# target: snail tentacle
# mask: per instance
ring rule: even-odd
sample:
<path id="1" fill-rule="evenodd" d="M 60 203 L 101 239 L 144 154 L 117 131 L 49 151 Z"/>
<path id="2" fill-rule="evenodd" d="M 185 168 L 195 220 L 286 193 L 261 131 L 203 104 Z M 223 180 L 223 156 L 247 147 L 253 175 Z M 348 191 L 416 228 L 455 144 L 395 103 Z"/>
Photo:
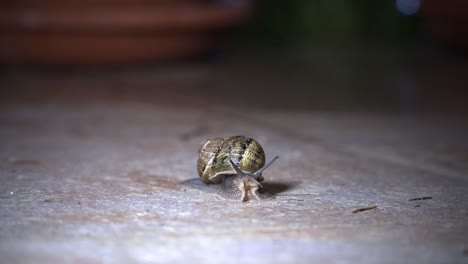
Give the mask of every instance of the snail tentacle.
<path id="1" fill-rule="evenodd" d="M 279 158 L 279 155 L 276 156 L 270 161 L 260 169 L 253 173 L 252 175 L 255 179 L 256 178 L 264 171 L 275 161 Z"/>

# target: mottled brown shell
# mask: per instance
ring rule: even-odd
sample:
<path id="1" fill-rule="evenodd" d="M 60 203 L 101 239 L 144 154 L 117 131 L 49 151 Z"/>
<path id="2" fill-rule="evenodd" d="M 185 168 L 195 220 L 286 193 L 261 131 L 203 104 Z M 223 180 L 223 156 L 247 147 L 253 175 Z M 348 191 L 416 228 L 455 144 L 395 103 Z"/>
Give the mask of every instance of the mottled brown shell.
<path id="1" fill-rule="evenodd" d="M 265 154 L 263 149 L 257 141 L 245 136 L 231 136 L 233 137 L 216 138 L 208 139 L 200 143 L 199 156 L 197 163 L 197 170 L 199 175 L 203 181 L 208 184 L 213 183 L 220 183 L 227 176 L 237 174 L 229 162 L 229 158 L 244 172 L 254 173 L 265 165 Z M 262 181 L 263 177 L 259 174 L 258 181 Z"/>

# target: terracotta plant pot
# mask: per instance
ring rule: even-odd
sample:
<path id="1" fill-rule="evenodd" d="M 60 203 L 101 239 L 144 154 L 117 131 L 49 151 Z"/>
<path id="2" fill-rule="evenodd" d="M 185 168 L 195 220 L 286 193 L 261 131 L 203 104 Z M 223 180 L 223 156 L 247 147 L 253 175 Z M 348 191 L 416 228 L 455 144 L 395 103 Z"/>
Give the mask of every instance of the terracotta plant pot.
<path id="1" fill-rule="evenodd" d="M 212 48 L 218 32 L 226 28 L 244 22 L 251 14 L 251 7 L 247 1 L 237 5 L 223 5 L 215 1 L 199 0 L 133 0 L 68 0 L 64 1 L 50 0 L 39 1 L 31 0 L 20 0 L 0 4 L 0 62 L 14 64 L 45 64 L 90 65 L 141 63 L 175 59 L 202 53 Z"/>

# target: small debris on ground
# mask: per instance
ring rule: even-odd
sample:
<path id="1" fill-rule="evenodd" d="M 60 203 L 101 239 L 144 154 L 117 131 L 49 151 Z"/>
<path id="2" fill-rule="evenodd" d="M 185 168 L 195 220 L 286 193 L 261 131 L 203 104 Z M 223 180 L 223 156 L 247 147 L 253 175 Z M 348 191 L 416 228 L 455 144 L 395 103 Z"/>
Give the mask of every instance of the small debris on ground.
<path id="1" fill-rule="evenodd" d="M 410 199 L 407 201 L 416 201 L 425 200 L 429 200 L 433 198 L 429 196 L 425 196 L 427 197 L 419 197 Z"/>
<path id="2" fill-rule="evenodd" d="M 370 210 L 375 209 L 378 207 L 376 206 L 370 206 L 372 207 L 367 207 L 354 210 L 352 213 L 357 213 L 366 211 Z"/>

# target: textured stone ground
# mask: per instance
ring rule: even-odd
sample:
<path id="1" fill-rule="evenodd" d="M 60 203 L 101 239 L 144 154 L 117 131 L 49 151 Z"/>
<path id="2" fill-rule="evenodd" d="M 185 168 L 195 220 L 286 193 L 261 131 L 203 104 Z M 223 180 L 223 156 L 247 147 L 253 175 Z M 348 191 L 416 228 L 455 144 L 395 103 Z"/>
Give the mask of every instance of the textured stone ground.
<path id="1" fill-rule="evenodd" d="M 406 51 L 370 46 L 350 51 L 344 44 L 337 47 L 321 47 L 286 58 L 276 55 L 263 64 L 258 59 L 261 55 L 208 65 L 169 65 L 124 69 L 95 70 L 37 69 L 32 71 L 10 68 L 0 73 L 0 263 L 396 263 L 468 263 L 468 129 L 466 96 L 468 61 L 445 54 L 437 55 L 419 47 Z M 264 173 L 266 189 L 275 194 L 276 199 L 269 201 L 231 202 L 179 183 L 197 177 L 196 162 L 199 142 L 206 137 L 246 134 L 258 140 L 265 149 L 268 159 L 280 154 L 280 159 Z M 377 208 L 357 213 L 352 211 L 373 206 Z M 408 201 L 419 196 L 433 199 Z"/>
<path id="2" fill-rule="evenodd" d="M 406 115 L 311 112 L 239 111 L 230 107 L 204 108 L 128 103 L 91 104 L 65 104 L 15 105 L 2 107 L 0 114 L 0 255 L 3 263 L 91 263 L 102 262 L 183 263 L 192 262 L 215 263 L 313 263 L 466 263 L 468 259 L 468 162 L 467 122 L 462 116 Z M 196 177 L 197 146 L 202 139 L 213 136 L 248 134 L 263 144 L 268 157 L 278 154 L 282 157 L 265 174 L 265 188 L 276 194 L 276 199 L 270 201 L 232 202 L 180 185 L 182 181 Z M 352 214 L 358 208 L 378 206 L 372 210 Z M 409 199 L 425 196 L 433 199 L 415 201 Z"/>

